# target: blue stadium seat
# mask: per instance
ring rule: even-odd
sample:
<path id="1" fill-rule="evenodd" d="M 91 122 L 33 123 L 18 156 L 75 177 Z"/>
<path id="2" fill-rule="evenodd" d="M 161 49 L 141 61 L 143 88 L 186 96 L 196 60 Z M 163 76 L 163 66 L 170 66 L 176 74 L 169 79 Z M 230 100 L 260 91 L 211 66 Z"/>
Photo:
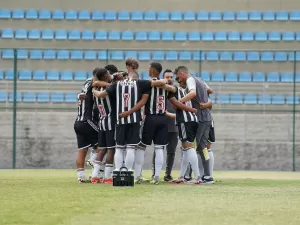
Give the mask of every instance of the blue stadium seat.
<path id="1" fill-rule="evenodd" d="M 37 93 L 37 102 L 42 103 L 46 103 L 50 102 L 50 97 L 49 93 Z"/>
<path id="2" fill-rule="evenodd" d="M 290 20 L 293 21 L 300 21 L 300 11 L 294 11 L 290 12 Z"/>
<path id="3" fill-rule="evenodd" d="M 255 35 L 255 41 L 267 41 L 268 40 L 267 33 L 265 32 L 256 32 Z"/>
<path id="4" fill-rule="evenodd" d="M 22 100 L 22 96 L 20 92 L 17 92 L 16 99 L 17 102 L 21 102 Z M 9 98 L 9 102 L 13 102 L 14 100 L 14 93 L 12 93 L 14 92 L 10 93 Z"/>
<path id="5" fill-rule="evenodd" d="M 69 51 L 65 50 L 58 50 L 57 53 L 57 59 L 62 60 L 68 60 L 69 58 Z"/>
<path id="6" fill-rule="evenodd" d="M 235 12 L 229 11 L 225 12 L 223 12 L 223 20 L 226 21 L 234 21 L 235 19 Z"/>
<path id="7" fill-rule="evenodd" d="M 134 35 L 132 31 L 123 31 L 121 37 L 122 40 L 128 41 L 132 41 L 134 39 Z"/>
<path id="8" fill-rule="evenodd" d="M 236 72 L 226 72 L 225 75 L 225 81 L 228 82 L 237 82 L 238 80 L 238 76 Z"/>
<path id="9" fill-rule="evenodd" d="M 14 33 L 13 29 L 9 28 L 4 29 L 2 31 L 1 38 L 4 39 L 10 39 L 14 38 Z"/>
<path id="10" fill-rule="evenodd" d="M 160 41 L 160 32 L 158 31 L 149 31 L 148 36 L 148 40 L 151 41 Z"/>
<path id="11" fill-rule="evenodd" d="M 280 104 L 285 104 L 285 100 L 283 95 L 275 95 L 271 97 L 272 100 L 272 104 L 277 104 L 275 105 L 279 104 L 282 105 Z"/>
<path id="12" fill-rule="evenodd" d="M 209 13 L 204 11 L 201 11 L 197 12 L 197 20 L 200 21 L 208 21 L 209 19 Z"/>
<path id="13" fill-rule="evenodd" d="M 215 35 L 215 41 L 227 41 L 227 33 L 225 32 L 216 32 Z"/>
<path id="14" fill-rule="evenodd" d="M 178 52 L 176 51 L 166 51 L 166 60 L 173 61 L 179 60 L 178 59 Z"/>
<path id="15" fill-rule="evenodd" d="M 264 72 L 254 72 L 253 75 L 253 82 L 265 82 L 265 76 Z"/>
<path id="16" fill-rule="evenodd" d="M 144 12 L 144 20 L 147 21 L 155 21 L 156 19 L 156 12 L 152 11 L 148 11 Z"/>
<path id="17" fill-rule="evenodd" d="M 95 36 L 95 40 L 107 40 L 107 32 L 103 30 L 98 30 L 97 32 L 96 30 Z"/>
<path id="18" fill-rule="evenodd" d="M 83 51 L 79 50 L 72 50 L 71 53 L 71 60 L 82 60 L 83 58 Z"/>
<path id="19" fill-rule="evenodd" d="M 7 69 L 5 72 L 5 79 L 8 80 L 13 80 L 14 78 L 14 71 L 11 69 Z"/>
<path id="20" fill-rule="evenodd" d="M 274 58 L 273 52 L 261 52 L 261 61 L 266 62 L 271 62 L 275 59 Z"/>
<path id="21" fill-rule="evenodd" d="M 193 59 L 191 60 L 196 61 L 204 61 L 205 59 L 205 52 L 201 51 L 193 51 Z"/>
<path id="22" fill-rule="evenodd" d="M 78 17 L 77 12 L 78 11 L 73 10 L 70 10 L 66 11 L 66 14 L 65 19 L 68 20 L 77 20 Z"/>
<path id="23" fill-rule="evenodd" d="M 29 58 L 35 60 L 41 60 L 43 58 L 42 54 L 42 50 L 34 49 L 36 50 L 30 50 Z"/>
<path id="24" fill-rule="evenodd" d="M 22 80 L 31 80 L 32 78 L 32 71 L 30 70 L 20 70 L 19 73 L 19 79 Z"/>
<path id="25" fill-rule="evenodd" d="M 33 20 L 38 18 L 38 14 L 37 10 L 33 9 L 28 9 L 26 12 L 26 19 Z"/>
<path id="26" fill-rule="evenodd" d="M 244 97 L 244 103 L 247 104 L 257 104 L 257 96 L 254 94 L 246 94 Z"/>
<path id="27" fill-rule="evenodd" d="M 150 76 L 148 72 L 144 72 L 143 75 L 142 75 L 144 80 L 150 80 Z"/>
<path id="28" fill-rule="evenodd" d="M 224 80 L 224 76 L 223 72 L 212 72 L 212 76 L 211 81 L 214 82 L 223 82 Z"/>
<path id="29" fill-rule="evenodd" d="M 251 62 L 256 62 L 260 60 L 260 56 L 258 52 L 251 52 L 253 51 L 247 53 L 247 60 Z"/>
<path id="30" fill-rule="evenodd" d="M 253 12 L 249 12 L 249 20 L 252 21 L 260 21 L 261 19 L 261 12 L 255 11 L 251 11 Z"/>
<path id="31" fill-rule="evenodd" d="M 184 61 L 188 61 L 192 60 L 192 55 L 190 51 L 180 51 L 179 54 L 179 60 Z"/>
<path id="32" fill-rule="evenodd" d="M 56 30 L 55 33 L 55 39 L 58 40 L 67 40 L 67 31 L 65 30 Z"/>
<path id="33" fill-rule="evenodd" d="M 46 60 L 52 60 L 56 59 L 56 54 L 55 50 L 44 50 L 44 54 L 43 59 Z"/>
<path id="34" fill-rule="evenodd" d="M 27 31 L 24 29 L 17 29 L 15 32 L 15 38 L 18 39 L 27 39 Z"/>
<path id="35" fill-rule="evenodd" d="M 240 11 L 236 12 L 236 19 L 239 21 L 247 21 L 249 18 L 248 12 L 246 11 Z"/>
<path id="36" fill-rule="evenodd" d="M 85 30 L 83 31 L 82 32 L 82 40 L 93 40 L 94 38 L 94 32 L 91 30 Z"/>
<path id="37" fill-rule="evenodd" d="M 42 39 L 45 40 L 52 40 L 54 37 L 53 31 L 50 29 L 46 29 L 42 31 Z"/>
<path id="38" fill-rule="evenodd" d="M 73 93 L 66 93 L 65 96 L 65 102 L 68 103 L 73 103 L 77 102 L 77 95 Z"/>
<path id="39" fill-rule="evenodd" d="M 203 71 L 200 73 L 200 77 L 205 81 L 210 81 L 210 73 L 205 71 Z"/>
<path id="40" fill-rule="evenodd" d="M 27 59 L 28 57 L 28 50 L 22 49 L 18 49 L 17 52 L 17 59 Z"/>
<path id="41" fill-rule="evenodd" d="M 281 77 L 281 82 L 287 82 L 285 83 L 292 82 L 294 81 L 294 73 L 292 72 L 282 72 Z"/>
<path id="42" fill-rule="evenodd" d="M 36 70 L 38 71 L 34 71 L 33 74 L 33 80 L 40 81 L 44 81 L 46 78 L 46 74 L 44 70 Z"/>
<path id="43" fill-rule="evenodd" d="M 73 79 L 73 72 L 71 71 L 61 71 L 60 75 L 60 79 L 64 81 L 72 81 Z"/>
<path id="44" fill-rule="evenodd" d="M 98 60 L 107 60 L 108 58 L 108 54 L 106 50 L 100 50 L 98 53 Z"/>
<path id="45" fill-rule="evenodd" d="M 188 40 L 191 41 L 200 41 L 201 39 L 201 37 L 200 32 L 189 32 L 188 35 Z"/>
<path id="46" fill-rule="evenodd" d="M 135 11 L 131 12 L 131 20 L 136 21 L 142 21 L 143 19 L 143 12 L 141 11 Z"/>
<path id="47" fill-rule="evenodd" d="M 173 21 L 181 21 L 182 19 L 182 13 L 179 11 L 174 11 L 170 13 L 170 20 Z"/>
<path id="48" fill-rule="evenodd" d="M 250 72 L 240 72 L 239 77 L 239 81 L 242 82 L 251 82 L 252 81 L 251 74 Z"/>
<path id="49" fill-rule="evenodd" d="M 206 60 L 209 61 L 218 61 L 219 60 L 219 56 L 218 52 L 214 51 L 209 51 L 207 52 L 206 53 Z"/>
<path id="50" fill-rule="evenodd" d="M 9 9 L 0 9 L 0 19 L 10 19 L 11 17 L 11 13 Z"/>
<path id="51" fill-rule="evenodd" d="M 240 94 L 231 94 L 230 99 L 230 103 L 233 104 L 243 104 L 243 96 Z"/>
<path id="52" fill-rule="evenodd" d="M 195 12 L 191 11 L 186 11 L 188 12 L 184 12 L 183 15 L 183 20 L 186 21 L 195 21 L 196 17 Z M 178 14 L 177 20 L 182 20 L 181 14 Z"/>
<path id="53" fill-rule="evenodd" d="M 277 41 L 281 41 L 281 33 L 279 32 L 270 32 L 269 35 L 269 41 L 273 41 L 271 42 Z"/>
<path id="54" fill-rule="evenodd" d="M 279 80 L 279 73 L 277 72 L 268 72 L 267 75 L 267 82 L 279 82 L 280 78 Z"/>
<path id="55" fill-rule="evenodd" d="M 30 92 L 25 92 L 23 96 L 23 102 L 29 103 L 36 102 L 36 93 Z"/>
<path id="56" fill-rule="evenodd" d="M 60 80 L 59 79 L 59 72 L 57 71 L 48 71 L 47 74 L 47 80 L 56 81 Z"/>
<path id="57" fill-rule="evenodd" d="M 229 104 L 229 95 L 218 95 L 218 103 L 223 104 Z"/>
<path id="58" fill-rule="evenodd" d="M 159 61 L 164 60 L 164 51 L 153 51 L 152 54 L 152 60 L 156 60 Z"/>
<path id="59" fill-rule="evenodd" d="M 130 58 L 138 58 L 137 55 L 138 55 L 136 51 L 126 51 L 125 54 L 125 59 Z"/>
<path id="60" fill-rule="evenodd" d="M 74 74 L 74 80 L 77 81 L 85 81 L 87 79 L 87 75 L 86 71 L 75 71 Z"/>
<path id="61" fill-rule="evenodd" d="M 91 71 L 89 71 L 87 72 L 88 78 L 93 78 L 93 75 Z"/>
<path id="62" fill-rule="evenodd" d="M 0 80 L 3 80 L 4 78 L 4 74 L 2 70 L 0 70 Z"/>
<path id="63" fill-rule="evenodd" d="M 173 41 L 174 37 L 174 33 L 170 31 L 163 31 L 162 34 L 162 41 Z"/>
<path id="64" fill-rule="evenodd" d="M 289 19 L 289 17 L 288 12 L 284 11 L 279 11 L 281 12 L 276 12 L 276 20 L 279 21 L 288 21 Z"/>
<path id="65" fill-rule="evenodd" d="M 268 95 L 258 95 L 258 104 L 271 104 L 271 97 Z"/>
<path id="66" fill-rule="evenodd" d="M 41 35 L 41 34 L 40 30 L 36 29 L 31 29 L 33 30 L 29 30 L 28 35 L 28 39 L 35 40 L 36 40 L 40 39 Z"/>
<path id="67" fill-rule="evenodd" d="M 263 12 L 263 20 L 266 21 L 274 21 L 275 19 L 275 12 L 271 11 L 265 11 L 267 12 Z"/>
<path id="68" fill-rule="evenodd" d="M 96 60 L 97 59 L 97 55 L 96 51 L 92 50 L 87 50 L 89 51 L 85 51 L 84 56 L 84 60 Z"/>
<path id="69" fill-rule="evenodd" d="M 157 20 L 160 21 L 168 21 L 170 19 L 169 14 L 169 12 L 165 11 L 160 11 L 158 12 L 157 13 Z"/>
<path id="70" fill-rule="evenodd" d="M 135 34 L 135 39 L 138 41 L 147 41 L 148 39 L 148 35 L 146 31 L 137 31 Z"/>
<path id="71" fill-rule="evenodd" d="M 296 41 L 300 41 L 300 32 L 296 32 L 296 36 L 295 39 Z"/>
<path id="72" fill-rule="evenodd" d="M 62 103 L 64 100 L 64 94 L 62 93 L 51 93 L 51 99 L 52 103 Z"/>
<path id="73" fill-rule="evenodd" d="M 186 41 L 187 39 L 187 32 L 179 31 L 181 32 L 176 32 L 175 35 L 175 40 L 178 41 Z"/>
<path id="74" fill-rule="evenodd" d="M 71 40 L 80 40 L 81 38 L 81 32 L 78 30 L 72 30 L 68 32 L 68 39 Z"/>
<path id="75" fill-rule="evenodd" d="M 54 10 L 52 13 L 52 19 L 55 20 L 63 20 L 65 18 L 64 13 L 64 11 L 60 10 Z"/>
<path id="76" fill-rule="evenodd" d="M 215 104 L 216 102 L 216 96 L 214 94 L 210 94 L 209 97 L 212 103 Z"/>
<path id="77" fill-rule="evenodd" d="M 295 36 L 294 32 L 283 32 L 282 35 L 282 40 L 285 41 L 294 41 L 295 40 Z"/>
<path id="78" fill-rule="evenodd" d="M 222 20 L 222 13 L 218 11 L 214 11 L 209 13 L 209 17 L 211 21 L 218 21 Z"/>
<path id="79" fill-rule="evenodd" d="M 110 59 L 113 60 L 124 60 L 123 52 L 121 51 L 111 51 L 110 54 L 111 52 L 110 57 Z"/>
<path id="80" fill-rule="evenodd" d="M 147 61 L 151 59 L 151 56 L 149 51 L 142 51 L 138 52 L 138 59 L 142 61 Z"/>
<path id="81" fill-rule="evenodd" d="M 107 10 L 104 15 L 104 19 L 109 21 L 113 21 L 117 19 L 117 13 L 116 12 L 111 10 Z"/>
<path id="82" fill-rule="evenodd" d="M 220 60 L 223 61 L 232 61 L 233 56 L 232 58 L 232 52 L 224 51 L 226 52 L 221 52 L 220 55 Z"/>
<path id="83" fill-rule="evenodd" d="M 16 9 L 12 11 L 12 19 L 24 19 L 24 10 L 22 9 Z"/>
<path id="84" fill-rule="evenodd" d="M 118 20 L 121 21 L 126 21 L 130 20 L 130 12 L 128 11 L 119 11 L 118 14 Z"/>
<path id="85" fill-rule="evenodd" d="M 290 95 L 286 96 L 286 104 L 294 104 L 294 96 L 293 95 Z M 299 96 L 295 96 L 295 104 L 297 104 L 298 106 L 299 102 Z"/>
<path id="86" fill-rule="evenodd" d="M 202 36 L 202 41 L 213 41 L 214 40 L 214 36 L 213 32 L 203 32 L 201 36 Z"/>
<path id="87" fill-rule="evenodd" d="M 13 59 L 14 57 L 14 53 L 13 49 L 4 49 L 2 52 L 2 58 L 5 59 Z"/>
<path id="88" fill-rule="evenodd" d="M 96 10 L 92 12 L 92 20 L 99 21 L 100 20 L 104 20 L 104 15 L 103 11 Z"/>
<path id="89" fill-rule="evenodd" d="M 242 32 L 241 39 L 243 41 L 253 41 L 254 40 L 254 36 L 253 32 Z"/>
<path id="90" fill-rule="evenodd" d="M 241 62 L 246 61 L 246 53 L 244 52 L 234 52 L 234 55 L 233 60 L 236 61 Z"/>
<path id="91" fill-rule="evenodd" d="M 240 36 L 241 36 L 240 32 L 228 32 L 228 41 L 240 41 Z"/>
<path id="92" fill-rule="evenodd" d="M 39 13 L 39 20 L 50 20 L 51 18 L 51 12 L 48 10 L 40 10 Z"/>
<path id="93" fill-rule="evenodd" d="M 0 102 L 6 102 L 7 100 L 7 93 L 5 92 L 0 92 Z"/>
<path id="94" fill-rule="evenodd" d="M 91 15 L 89 11 L 85 10 L 81 10 L 83 11 L 79 11 L 78 18 L 78 20 L 90 20 L 91 19 Z"/>
<path id="95" fill-rule="evenodd" d="M 283 62 L 287 61 L 287 53 L 285 52 L 275 52 L 275 55 L 274 60 L 277 62 Z"/>
<path id="96" fill-rule="evenodd" d="M 108 35 L 108 40 L 120 40 L 120 35 L 121 37 L 120 31 L 110 31 Z"/>

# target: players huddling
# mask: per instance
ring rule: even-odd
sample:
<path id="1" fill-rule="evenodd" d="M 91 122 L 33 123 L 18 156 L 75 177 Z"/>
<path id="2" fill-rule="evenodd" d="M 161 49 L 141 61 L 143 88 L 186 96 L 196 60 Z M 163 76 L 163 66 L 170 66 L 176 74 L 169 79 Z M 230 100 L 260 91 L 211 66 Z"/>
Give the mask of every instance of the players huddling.
<path id="1" fill-rule="evenodd" d="M 173 86 L 173 74 L 171 70 L 165 70 L 163 79 L 159 79 L 162 71 L 162 65 L 157 62 L 151 62 L 149 69 L 150 80 L 140 80 L 138 74 L 139 62 L 133 58 L 128 58 L 125 63 L 127 72 L 121 72 L 113 65 L 108 65 L 104 68 L 94 68 L 93 77 L 85 82 L 81 92 L 78 96 L 78 115 L 74 125 L 74 129 L 77 137 L 78 153 L 76 163 L 79 183 L 87 182 L 85 175 L 84 162 L 89 147 L 93 147 L 89 162 L 94 167 L 89 180 L 93 183 L 101 183 L 112 184 L 112 170 L 119 171 L 125 166 L 128 170 L 135 170 L 135 179 L 137 184 L 143 183 L 142 172 L 146 148 L 153 143 L 154 149 L 152 184 L 159 184 L 160 176 L 164 159 L 164 149 L 167 149 L 167 166 L 164 180 L 176 183 L 186 183 L 191 176 L 189 168 L 194 172 L 194 180 L 189 182 L 194 184 L 213 183 L 212 172 L 208 169 L 212 166 L 208 163 L 210 158 L 207 148 L 209 134 L 211 127 L 211 102 L 208 97 L 208 86 L 201 80 L 191 75 L 186 67 L 182 66 L 176 68 L 174 74 L 179 86 Z M 177 143 L 177 133 L 181 142 L 182 151 L 180 177 L 174 180 L 171 175 Z M 204 171 L 200 175 L 199 164 L 203 165 Z M 196 149 L 193 147 L 196 139 Z M 201 164 L 197 161 L 201 157 Z M 176 128 L 174 125 L 176 120 Z"/>

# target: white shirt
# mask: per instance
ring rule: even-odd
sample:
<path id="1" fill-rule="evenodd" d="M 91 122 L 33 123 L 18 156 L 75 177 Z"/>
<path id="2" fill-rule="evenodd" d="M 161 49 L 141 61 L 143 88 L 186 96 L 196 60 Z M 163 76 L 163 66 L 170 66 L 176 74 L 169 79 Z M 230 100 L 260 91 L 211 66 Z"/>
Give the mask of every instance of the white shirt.
<path id="1" fill-rule="evenodd" d="M 188 79 L 186 81 L 186 86 L 189 92 L 192 90 L 196 90 L 196 83 L 194 78 L 192 77 L 188 77 Z"/>

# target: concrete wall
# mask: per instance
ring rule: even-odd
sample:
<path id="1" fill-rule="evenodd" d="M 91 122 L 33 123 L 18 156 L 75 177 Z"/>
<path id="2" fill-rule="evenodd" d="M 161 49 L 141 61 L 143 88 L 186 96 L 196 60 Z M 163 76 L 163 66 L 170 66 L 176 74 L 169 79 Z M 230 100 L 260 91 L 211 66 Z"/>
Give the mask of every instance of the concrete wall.
<path id="1" fill-rule="evenodd" d="M 268 114 L 238 113 L 231 114 L 219 112 L 221 113 L 214 113 L 217 143 L 213 145 L 216 159 L 216 170 L 292 170 L 292 113 Z M 74 108 L 74 112 L 18 112 L 17 123 L 17 168 L 74 168 L 75 164 L 76 151 L 76 141 L 73 126 L 76 111 Z M 12 112 L 1 112 L 0 127 L 0 168 L 11 168 L 12 162 Z M 297 115 L 296 129 L 298 132 L 296 135 L 296 156 L 298 168 L 300 170 L 300 115 Z M 150 168 L 152 148 L 148 148 L 146 158 L 146 168 Z M 180 155 L 178 147 L 176 158 L 176 168 L 179 168 Z"/>

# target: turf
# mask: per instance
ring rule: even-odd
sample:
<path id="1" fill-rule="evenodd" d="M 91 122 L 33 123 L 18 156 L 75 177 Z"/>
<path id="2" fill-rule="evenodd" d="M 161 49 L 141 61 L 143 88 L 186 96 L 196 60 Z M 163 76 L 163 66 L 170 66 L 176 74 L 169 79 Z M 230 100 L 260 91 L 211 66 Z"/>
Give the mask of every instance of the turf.
<path id="1" fill-rule="evenodd" d="M 84 224 L 145 225 L 161 224 L 168 225 L 200 224 L 211 225 L 219 224 L 242 225 L 277 225 L 300 224 L 300 174 L 284 172 L 218 172 L 214 175 L 218 181 L 213 185 L 173 185 L 161 183 L 156 186 L 148 184 L 139 185 L 132 188 L 117 188 L 109 185 L 77 184 L 75 172 L 70 170 L 0 170 L 0 224 L 6 225 L 13 224 L 37 224 L 50 225 L 61 224 L 80 225 Z"/>

